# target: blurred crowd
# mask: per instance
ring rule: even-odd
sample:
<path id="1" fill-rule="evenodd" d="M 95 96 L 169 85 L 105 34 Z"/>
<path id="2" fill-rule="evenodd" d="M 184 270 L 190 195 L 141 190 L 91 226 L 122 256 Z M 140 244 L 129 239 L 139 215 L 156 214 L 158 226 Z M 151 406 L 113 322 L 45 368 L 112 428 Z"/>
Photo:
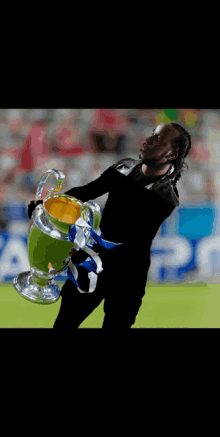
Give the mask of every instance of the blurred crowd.
<path id="1" fill-rule="evenodd" d="M 63 192 L 73 187 L 86 184 L 98 177 L 108 167 L 124 157 L 130 157 L 138 159 L 142 143 L 158 124 L 173 121 L 180 123 L 191 134 L 192 146 L 191 151 L 186 160 L 190 170 L 184 172 L 178 184 L 181 204 L 194 203 L 214 203 L 220 198 L 219 187 L 218 149 L 220 152 L 219 130 L 220 110 L 192 109 L 181 109 L 175 110 L 153 109 L 0 109 L 0 116 L 0 229 L 5 230 L 10 222 L 17 219 L 27 220 L 27 205 L 35 196 L 37 186 L 42 175 L 49 169 L 54 168 L 62 171 L 66 177 L 66 184 Z M 52 176 L 48 180 L 43 197 L 48 188 L 55 187 L 56 183 Z M 107 194 L 97 200 L 102 209 L 107 198 Z"/>

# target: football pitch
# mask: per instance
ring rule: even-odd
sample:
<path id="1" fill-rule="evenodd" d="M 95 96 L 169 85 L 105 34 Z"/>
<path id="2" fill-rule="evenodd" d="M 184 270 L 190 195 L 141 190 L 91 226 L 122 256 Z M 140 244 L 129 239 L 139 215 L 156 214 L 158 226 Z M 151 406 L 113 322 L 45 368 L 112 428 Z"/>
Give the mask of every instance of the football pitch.
<path id="1" fill-rule="evenodd" d="M 144 298 L 135 323 L 131 328 L 220 328 L 220 285 L 216 284 L 207 284 L 202 283 L 189 284 L 185 283 L 177 284 L 147 284 Z M 0 284 L 0 328 L 52 328 L 60 308 L 61 298 L 55 303 L 47 305 L 41 305 L 30 302 L 20 296 L 15 290 L 12 284 Z M 97 309 L 81 324 L 79 328 L 101 328 L 103 323 L 104 315 L 103 306 L 104 302 L 103 300 Z M 60 288 L 63 285 L 59 283 Z"/>

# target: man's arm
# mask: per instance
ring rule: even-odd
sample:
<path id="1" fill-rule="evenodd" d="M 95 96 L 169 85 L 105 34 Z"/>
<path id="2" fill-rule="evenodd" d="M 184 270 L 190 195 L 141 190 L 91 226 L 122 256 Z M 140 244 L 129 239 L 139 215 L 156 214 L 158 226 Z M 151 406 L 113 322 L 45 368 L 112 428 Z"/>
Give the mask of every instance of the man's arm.
<path id="1" fill-rule="evenodd" d="M 73 188 L 64 193 L 65 194 L 75 197 L 83 202 L 84 202 L 95 199 L 103 195 L 108 192 L 109 192 L 111 183 L 111 179 L 109 175 L 109 172 L 110 168 L 109 168 L 97 179 L 83 186 Z"/>
<path id="2" fill-rule="evenodd" d="M 111 173 L 115 171 L 110 167 L 105 171 L 103 172 L 99 178 L 83 186 L 73 188 L 63 193 L 72 196 L 84 202 L 95 199 L 101 196 L 110 191 L 110 188 L 114 182 L 114 175 Z M 28 217 L 30 218 L 36 206 L 43 203 L 43 200 L 39 200 L 36 204 L 34 200 L 29 203 L 28 208 Z"/>

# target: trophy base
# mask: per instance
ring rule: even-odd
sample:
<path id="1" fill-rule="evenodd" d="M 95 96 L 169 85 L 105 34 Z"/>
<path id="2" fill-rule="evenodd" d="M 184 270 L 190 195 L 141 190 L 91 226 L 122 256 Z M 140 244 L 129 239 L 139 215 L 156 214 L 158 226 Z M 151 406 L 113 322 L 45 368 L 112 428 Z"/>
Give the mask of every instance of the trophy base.
<path id="1" fill-rule="evenodd" d="M 43 287 L 36 285 L 33 281 L 30 271 L 26 272 L 23 272 L 16 276 L 13 281 L 13 285 L 15 289 L 19 294 L 22 297 L 34 303 L 43 304 L 50 304 L 55 302 L 59 299 L 60 295 L 60 291 L 59 287 L 54 280 L 49 280 L 47 286 Z"/>

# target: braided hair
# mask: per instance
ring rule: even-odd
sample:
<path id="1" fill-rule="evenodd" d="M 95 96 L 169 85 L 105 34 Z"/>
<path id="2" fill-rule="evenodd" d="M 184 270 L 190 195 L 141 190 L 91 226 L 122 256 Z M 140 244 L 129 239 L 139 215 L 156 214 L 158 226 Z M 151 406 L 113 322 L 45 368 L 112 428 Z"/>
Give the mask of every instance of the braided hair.
<path id="1" fill-rule="evenodd" d="M 168 173 L 164 179 L 162 180 L 164 181 L 170 179 L 171 179 L 174 186 L 175 187 L 177 182 L 181 177 L 182 176 L 182 172 L 189 169 L 188 164 L 184 162 L 185 159 L 189 152 L 191 148 L 191 137 L 187 131 L 180 125 L 178 123 L 172 122 L 174 123 L 169 123 L 179 131 L 180 135 L 172 140 L 172 149 L 178 153 L 178 157 L 174 160 L 172 160 L 172 164 L 174 167 L 174 171 L 172 172 L 168 171 Z"/>

